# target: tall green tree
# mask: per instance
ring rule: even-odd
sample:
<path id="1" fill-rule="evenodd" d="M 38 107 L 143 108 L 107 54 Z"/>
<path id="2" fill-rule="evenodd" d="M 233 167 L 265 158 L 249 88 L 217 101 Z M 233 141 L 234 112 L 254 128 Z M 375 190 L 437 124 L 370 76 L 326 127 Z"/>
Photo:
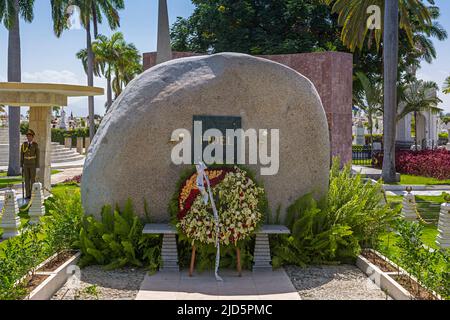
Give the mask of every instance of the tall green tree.
<path id="1" fill-rule="evenodd" d="M 137 75 L 142 72 L 141 54 L 134 45 L 126 42 L 122 33 L 116 32 L 109 38 L 103 35 L 99 35 L 92 45 L 95 58 L 94 61 L 94 74 L 97 76 L 104 76 L 107 80 L 107 109 L 109 109 L 113 101 L 112 94 L 114 90 L 115 98 L 119 95 L 124 87 Z M 81 60 L 85 70 L 87 73 L 87 50 L 83 49 L 77 53 L 77 57 Z"/>
<path id="2" fill-rule="evenodd" d="M 373 151 L 373 142 L 374 116 L 382 113 L 383 95 L 383 89 L 381 85 L 380 81 L 370 79 L 363 73 L 359 71 L 356 75 L 362 86 L 363 90 L 354 96 L 354 101 L 357 106 L 365 112 L 368 119 L 368 129 L 370 137 L 370 142 Z"/>
<path id="3" fill-rule="evenodd" d="M 322 1 L 332 6 L 332 10 L 339 15 L 338 23 L 342 26 L 341 38 L 344 44 L 352 51 L 361 50 L 366 44 L 375 43 L 379 49 L 383 39 L 383 29 L 384 23 L 380 21 L 381 28 L 368 29 L 368 21 L 369 17 L 368 10 L 371 6 L 375 6 L 379 8 L 381 13 L 392 10 L 390 0 L 324 0 Z M 399 9 L 397 11 L 400 16 L 399 27 L 404 30 L 411 44 L 414 45 L 414 28 L 413 17 L 417 17 L 417 21 L 424 25 L 432 25 L 432 17 L 429 9 L 422 0 L 396 0 L 397 4 L 393 4 Z M 434 0 L 427 0 L 432 5 L 434 5 Z M 372 42 L 366 42 L 369 38 Z M 387 9 L 384 5 L 389 4 Z M 381 14 L 379 18 L 383 19 Z"/>
<path id="4" fill-rule="evenodd" d="M 438 108 L 438 104 L 443 101 L 437 97 L 437 92 L 439 89 L 436 83 L 431 81 L 414 80 L 413 82 L 409 83 L 406 87 L 404 91 L 403 99 L 404 107 L 398 115 L 398 121 L 412 112 L 414 116 L 415 136 L 415 146 L 418 146 L 417 123 L 418 114 L 421 112 L 429 111 L 435 114 L 439 114 L 443 109 Z"/>
<path id="5" fill-rule="evenodd" d="M 448 77 L 445 82 L 444 86 L 443 91 L 445 94 L 450 94 L 450 77 Z"/>
<path id="6" fill-rule="evenodd" d="M 202 53 L 211 52 L 215 53 L 227 51 L 231 51 L 252 54 L 286 54 L 290 53 L 324 51 L 345 49 L 340 40 L 336 35 L 339 29 L 336 16 L 332 14 L 328 6 L 320 3 L 316 0 L 242 0 L 192 0 L 195 7 L 193 14 L 187 19 L 179 18 L 172 27 L 171 35 L 173 49 L 179 51 L 188 51 Z"/>
<path id="7" fill-rule="evenodd" d="M 110 28 L 114 30 L 120 26 L 119 10 L 124 9 L 124 0 L 51 0 L 52 12 L 52 16 L 54 24 L 54 31 L 56 36 L 60 37 L 65 29 L 67 29 L 67 10 L 70 5 L 78 6 L 80 10 L 81 23 L 86 32 L 87 72 L 87 80 L 88 86 L 94 86 L 94 61 L 95 57 L 93 52 L 92 43 L 92 31 L 94 34 L 94 38 L 98 36 L 98 24 L 102 23 L 104 18 L 106 19 Z M 88 102 L 89 108 L 90 138 L 93 139 L 95 131 L 94 115 L 95 117 L 94 98 L 90 96 Z"/>
<path id="8" fill-rule="evenodd" d="M 384 148 L 383 179 L 388 183 L 396 181 L 395 156 L 396 118 L 398 105 L 397 86 L 398 81 L 399 41 L 399 29 L 404 30 L 411 46 L 417 46 L 414 37 L 414 27 L 416 22 L 426 31 L 433 27 L 433 18 L 430 9 L 420 0 L 324 0 L 329 4 L 333 4 L 333 12 L 339 13 L 339 22 L 342 26 L 341 39 L 348 48 L 353 51 L 361 49 L 366 45 L 370 45 L 371 41 L 376 43 L 378 49 L 383 42 L 384 84 Z M 379 21 L 380 27 L 369 31 L 368 20 L 368 8 L 372 5 L 376 5 L 384 15 L 383 21 Z M 434 5 L 434 0 L 428 0 L 429 4 Z"/>
<path id="9" fill-rule="evenodd" d="M 32 22 L 34 16 L 33 14 L 34 0 L 0 0 L 0 20 L 8 30 L 8 82 L 21 82 L 21 48 L 20 25 L 20 18 L 27 22 Z M 20 108 L 14 107 L 9 107 L 9 155 L 8 176 L 15 176 L 20 174 L 20 160 L 19 156 L 20 144 Z"/>
<path id="10" fill-rule="evenodd" d="M 133 43 L 124 43 L 124 45 L 120 47 L 118 58 L 113 62 L 114 78 L 112 84 L 113 90 L 115 95 L 115 99 L 120 95 L 122 91 L 138 74 L 142 73 L 142 64 L 141 60 L 143 58 Z"/>

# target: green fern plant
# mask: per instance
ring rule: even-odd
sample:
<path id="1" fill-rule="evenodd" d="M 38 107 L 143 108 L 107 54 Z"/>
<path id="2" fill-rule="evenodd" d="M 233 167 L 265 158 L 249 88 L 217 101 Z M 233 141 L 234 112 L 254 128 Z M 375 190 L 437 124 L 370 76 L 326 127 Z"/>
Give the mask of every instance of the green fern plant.
<path id="1" fill-rule="evenodd" d="M 327 197 L 319 201 L 315 200 L 312 194 L 308 194 L 295 201 L 287 210 L 285 223 L 292 232 L 291 236 L 276 236 L 272 250 L 275 254 L 273 265 L 278 266 L 286 264 L 304 265 L 309 264 L 325 264 L 345 262 L 354 259 L 363 247 L 373 245 L 378 241 L 379 236 L 392 222 L 398 213 L 387 205 L 382 204 L 381 183 L 375 184 L 367 183 L 360 175 L 352 176 L 350 164 L 341 170 L 339 160 L 335 158 L 330 173 L 330 185 Z"/>
<path id="2" fill-rule="evenodd" d="M 81 266 L 96 264 L 103 265 L 106 270 L 111 270 L 130 266 L 141 267 L 146 266 L 152 270 L 156 270 L 159 264 L 160 248 L 160 237 L 143 235 L 143 225 L 139 218 L 135 215 L 131 200 L 126 203 L 123 212 L 118 207 L 114 212 L 110 206 L 105 206 L 102 211 L 100 222 L 91 216 L 85 217 L 80 234 L 79 246 L 83 254 L 80 262 Z"/>

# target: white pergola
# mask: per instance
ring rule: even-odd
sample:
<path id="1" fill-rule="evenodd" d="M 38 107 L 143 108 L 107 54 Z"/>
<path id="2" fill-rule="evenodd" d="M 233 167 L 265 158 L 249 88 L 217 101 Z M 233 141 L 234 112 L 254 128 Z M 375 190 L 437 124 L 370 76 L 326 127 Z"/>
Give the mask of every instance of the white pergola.
<path id="1" fill-rule="evenodd" d="M 52 107 L 63 107 L 68 105 L 68 97 L 74 97 L 97 96 L 105 94 L 103 88 L 84 86 L 59 84 L 37 83 L 26 83 L 0 82 L 0 105 L 15 107 L 30 107 L 29 120 L 29 126 L 36 134 L 36 141 L 39 145 L 40 149 L 40 171 L 37 177 L 38 181 L 41 182 L 46 189 L 50 190 L 51 186 L 51 129 Z"/>

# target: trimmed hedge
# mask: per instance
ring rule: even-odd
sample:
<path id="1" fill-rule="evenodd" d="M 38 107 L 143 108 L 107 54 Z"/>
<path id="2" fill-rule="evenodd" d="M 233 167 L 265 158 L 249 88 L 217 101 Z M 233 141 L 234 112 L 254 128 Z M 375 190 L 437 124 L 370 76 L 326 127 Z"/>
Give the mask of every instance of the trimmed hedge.
<path id="1" fill-rule="evenodd" d="M 89 129 L 87 128 L 79 128 L 81 129 L 70 130 L 56 129 L 52 129 L 52 142 L 56 142 L 60 144 L 64 144 L 65 137 L 66 138 L 72 138 L 72 146 L 75 147 L 76 145 L 76 138 L 80 137 L 83 138 L 89 137 Z"/>

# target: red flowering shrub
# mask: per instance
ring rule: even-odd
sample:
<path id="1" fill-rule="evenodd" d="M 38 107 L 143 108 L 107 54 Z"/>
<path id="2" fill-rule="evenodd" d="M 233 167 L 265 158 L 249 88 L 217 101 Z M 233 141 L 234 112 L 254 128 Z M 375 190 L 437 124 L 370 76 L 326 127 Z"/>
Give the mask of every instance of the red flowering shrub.
<path id="1" fill-rule="evenodd" d="M 78 175 L 80 176 L 76 176 L 72 178 L 68 179 L 63 182 L 65 184 L 73 184 L 71 183 L 79 184 L 81 183 L 82 175 Z"/>
<path id="2" fill-rule="evenodd" d="M 441 180 L 450 179 L 450 152 L 446 150 L 427 150 L 417 152 L 405 151 L 398 152 L 396 156 L 396 168 L 399 173 L 435 178 Z"/>

